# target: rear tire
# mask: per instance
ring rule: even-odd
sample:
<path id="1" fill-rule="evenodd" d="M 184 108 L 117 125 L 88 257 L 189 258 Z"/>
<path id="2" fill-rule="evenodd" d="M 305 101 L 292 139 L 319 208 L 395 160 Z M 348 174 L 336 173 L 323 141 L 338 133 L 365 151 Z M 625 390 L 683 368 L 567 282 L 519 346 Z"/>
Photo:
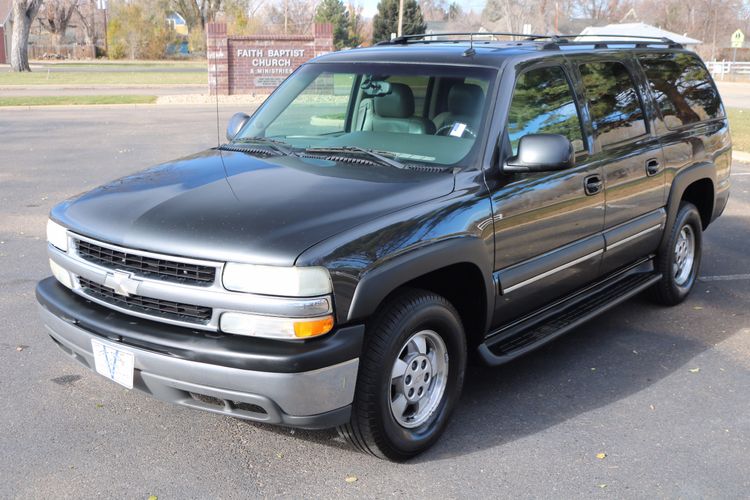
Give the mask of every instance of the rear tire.
<path id="1" fill-rule="evenodd" d="M 692 290 L 698 275 L 702 252 L 702 224 L 699 212 L 693 204 L 682 201 L 674 223 L 670 231 L 669 238 L 662 250 L 658 253 L 655 263 L 656 271 L 662 273 L 662 279 L 653 286 L 651 295 L 657 303 L 668 306 L 676 305 L 684 301 Z"/>
<path id="2" fill-rule="evenodd" d="M 445 298 L 429 291 L 410 289 L 400 293 L 387 302 L 368 325 L 365 348 L 360 360 L 359 372 L 350 422 L 338 428 L 339 434 L 357 449 L 380 458 L 396 461 L 404 461 L 424 451 L 435 443 L 444 430 L 461 393 L 466 363 L 466 342 L 463 328 L 457 311 Z"/>

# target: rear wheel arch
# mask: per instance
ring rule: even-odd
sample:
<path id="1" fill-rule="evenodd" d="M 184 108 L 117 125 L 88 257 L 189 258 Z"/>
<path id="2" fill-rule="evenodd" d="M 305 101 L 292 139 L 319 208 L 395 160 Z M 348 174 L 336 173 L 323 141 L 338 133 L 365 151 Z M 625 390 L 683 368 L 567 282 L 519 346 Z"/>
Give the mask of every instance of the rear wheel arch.
<path id="1" fill-rule="evenodd" d="M 714 210 L 715 196 L 715 187 L 711 179 L 705 177 L 691 183 L 685 190 L 681 196 L 680 201 L 685 201 L 694 205 L 698 210 L 700 214 L 703 230 L 709 225 Z"/>
<path id="2" fill-rule="evenodd" d="M 669 236 L 670 230 L 674 223 L 682 202 L 686 201 L 695 205 L 700 214 L 703 230 L 707 227 L 711 221 L 715 202 L 716 170 L 712 163 L 699 163 L 678 172 L 671 184 L 669 196 L 667 203 L 667 219 L 660 249 L 666 244 Z"/>

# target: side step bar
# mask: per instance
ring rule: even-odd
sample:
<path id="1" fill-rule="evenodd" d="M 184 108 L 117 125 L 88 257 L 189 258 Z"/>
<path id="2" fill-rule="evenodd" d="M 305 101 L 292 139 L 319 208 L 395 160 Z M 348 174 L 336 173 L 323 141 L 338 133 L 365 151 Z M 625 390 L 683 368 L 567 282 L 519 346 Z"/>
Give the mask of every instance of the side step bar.
<path id="1" fill-rule="evenodd" d="M 497 366 L 515 359 L 541 346 L 579 326 L 585 322 L 621 303 L 648 288 L 661 279 L 661 275 L 650 272 L 641 272 L 622 273 L 591 287 L 582 293 L 560 302 L 551 308 L 521 321 L 502 328 L 492 334 L 478 348 L 479 353 L 484 362 L 491 366 Z"/>

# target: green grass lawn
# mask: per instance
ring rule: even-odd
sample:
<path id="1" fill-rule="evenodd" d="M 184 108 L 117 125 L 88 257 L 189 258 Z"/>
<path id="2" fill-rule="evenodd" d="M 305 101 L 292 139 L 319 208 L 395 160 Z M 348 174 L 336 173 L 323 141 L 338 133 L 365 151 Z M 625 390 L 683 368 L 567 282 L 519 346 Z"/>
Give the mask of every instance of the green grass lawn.
<path id="1" fill-rule="evenodd" d="M 0 72 L 0 85 L 76 85 L 119 84 L 123 85 L 130 84 L 207 84 L 207 77 L 205 72 L 154 72 L 124 71 L 108 72 L 104 71 L 88 72 L 83 71 L 69 72 L 58 72 L 39 70 L 30 72 L 18 73 L 8 71 Z"/>
<path id="2" fill-rule="evenodd" d="M 28 106 L 51 105 L 81 105 L 104 104 L 130 104 L 153 103 L 156 101 L 156 96 L 140 95 L 104 95 L 102 96 L 24 96 L 0 97 L 0 106 Z"/>
<path id="3" fill-rule="evenodd" d="M 727 110 L 729 119 L 733 145 L 733 149 L 737 151 L 750 152 L 750 109 L 743 109 L 731 108 Z"/>
<path id="4" fill-rule="evenodd" d="M 206 67 L 206 59 L 192 60 L 159 61 L 137 60 L 108 60 L 86 61 L 58 61 L 36 60 L 30 61 L 32 67 L 40 66 L 45 67 L 62 67 L 85 68 L 101 68 L 103 67 L 110 68 L 146 67 L 151 68 L 157 67 L 170 68 L 189 68 L 193 69 Z"/>

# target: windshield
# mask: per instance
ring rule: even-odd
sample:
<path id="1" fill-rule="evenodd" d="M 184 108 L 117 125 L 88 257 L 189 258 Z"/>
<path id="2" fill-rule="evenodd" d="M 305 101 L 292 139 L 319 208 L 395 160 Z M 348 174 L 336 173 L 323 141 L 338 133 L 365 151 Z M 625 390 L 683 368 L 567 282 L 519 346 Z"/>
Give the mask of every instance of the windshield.
<path id="1" fill-rule="evenodd" d="M 495 76 L 495 70 L 486 68 L 383 64 L 318 64 L 304 65 L 281 85 L 277 91 L 267 100 L 235 138 L 235 142 L 271 139 L 289 147 L 293 151 L 336 150 L 354 154 L 376 152 L 402 162 L 415 162 L 439 165 L 469 164 L 482 130 L 486 108 L 486 96 Z"/>

